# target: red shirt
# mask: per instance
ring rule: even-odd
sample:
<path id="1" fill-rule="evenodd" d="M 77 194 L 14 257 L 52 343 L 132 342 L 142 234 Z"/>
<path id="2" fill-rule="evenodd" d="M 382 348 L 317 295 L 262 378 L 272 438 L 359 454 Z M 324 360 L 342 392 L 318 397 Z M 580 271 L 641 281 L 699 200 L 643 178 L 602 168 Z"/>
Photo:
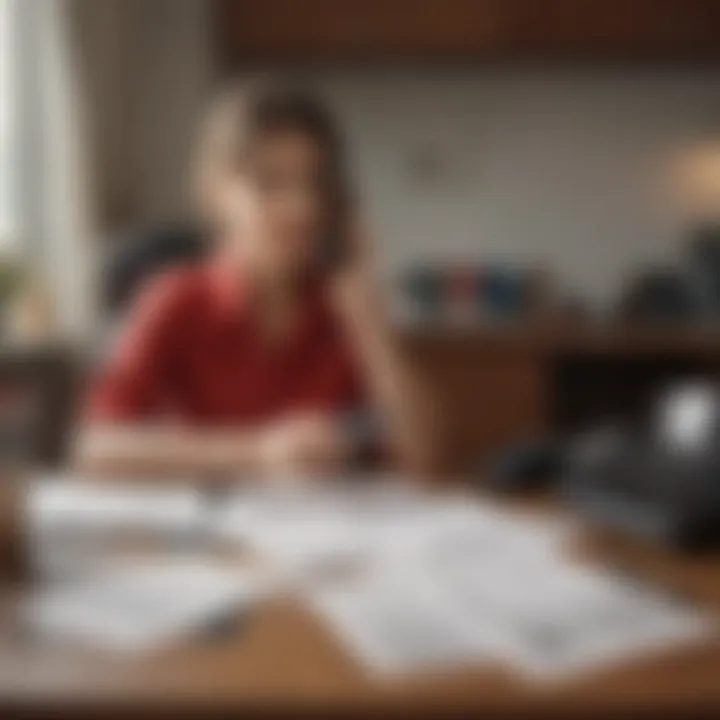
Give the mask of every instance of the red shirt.
<path id="1" fill-rule="evenodd" d="M 113 421 L 129 421 L 165 417 L 200 425 L 236 425 L 261 421 L 291 410 L 306 409 L 331 410 L 356 407 L 361 397 L 358 375 L 341 331 L 320 286 L 312 286 L 304 296 L 299 319 L 288 337 L 273 344 L 260 330 L 252 309 L 252 300 L 236 278 L 216 264 L 172 271 L 154 280 L 141 297 L 109 365 L 95 383 L 90 396 L 90 418 Z"/>

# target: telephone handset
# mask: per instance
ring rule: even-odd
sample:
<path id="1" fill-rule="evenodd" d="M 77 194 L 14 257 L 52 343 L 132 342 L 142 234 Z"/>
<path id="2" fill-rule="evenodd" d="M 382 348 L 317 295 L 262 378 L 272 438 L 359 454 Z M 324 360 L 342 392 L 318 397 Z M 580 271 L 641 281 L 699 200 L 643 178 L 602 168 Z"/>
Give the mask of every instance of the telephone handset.
<path id="1" fill-rule="evenodd" d="M 707 382 L 677 384 L 666 391 L 658 404 L 654 431 L 656 441 L 665 452 L 696 456 L 720 450 L 720 389 L 714 384 Z"/>

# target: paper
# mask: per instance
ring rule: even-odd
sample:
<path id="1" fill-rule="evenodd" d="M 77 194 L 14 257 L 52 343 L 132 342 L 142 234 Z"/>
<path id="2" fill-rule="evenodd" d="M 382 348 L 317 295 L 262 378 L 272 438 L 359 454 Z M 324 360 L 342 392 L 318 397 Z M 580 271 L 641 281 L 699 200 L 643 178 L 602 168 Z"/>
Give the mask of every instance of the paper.
<path id="1" fill-rule="evenodd" d="M 672 644 L 703 638 L 712 626 L 710 618 L 648 590 L 640 589 L 605 573 L 578 566 L 563 558 L 499 548 L 496 556 L 480 555 L 473 561 L 469 555 L 456 555 L 454 549 L 440 547 L 423 561 L 367 574 L 335 590 L 317 589 L 309 598 L 355 655 L 377 672 L 398 672 L 493 659 L 504 662 L 530 676 L 549 678 L 574 673 L 596 666 L 628 658 Z"/>
<path id="2" fill-rule="evenodd" d="M 377 671 L 396 671 L 498 659 L 534 677 L 555 677 L 632 656 L 670 643 L 692 640 L 707 634 L 711 619 L 646 588 L 640 588 L 600 570 L 588 568 L 565 557 L 564 550 L 571 527 L 513 514 L 461 494 L 395 508 L 391 514 L 358 511 L 351 515 L 365 537 L 366 571 L 344 587 L 311 590 L 309 599 L 348 644 L 352 652 Z"/>
<path id="3" fill-rule="evenodd" d="M 578 671 L 662 647 L 665 643 L 692 640 L 704 636 L 711 626 L 710 618 L 646 588 L 640 588 L 602 571 L 581 566 L 560 557 L 535 557 L 531 563 L 526 555 L 500 557 L 494 562 L 471 566 L 455 563 L 447 556 L 427 571 L 434 579 L 438 595 L 442 595 L 456 623 L 500 658 L 531 675 L 551 677 Z"/>
<path id="4" fill-rule="evenodd" d="M 566 529 L 558 524 L 546 523 L 511 516 L 461 494 L 440 499 L 403 488 L 374 485 L 319 490 L 296 489 L 288 492 L 249 490 L 239 491 L 220 509 L 215 521 L 215 531 L 221 538 L 249 545 L 288 570 L 315 569 L 321 565 L 360 560 L 369 563 L 405 562 L 440 546 L 455 547 L 455 552 L 493 553 L 506 546 L 521 547 L 531 553 L 543 552 L 563 541 Z"/>
<path id="5" fill-rule="evenodd" d="M 402 488 L 373 485 L 370 489 L 355 485 L 330 488 L 243 489 L 238 491 L 219 508 L 213 523 L 216 537 L 251 547 L 289 573 L 310 572 L 329 566 L 369 559 L 370 552 L 376 548 L 383 530 L 390 525 L 401 526 L 407 514 L 427 510 L 427 503 L 419 494 Z"/>
<path id="6" fill-rule="evenodd" d="M 40 477 L 29 485 L 27 504 L 28 520 L 31 528 L 41 530 L 63 530 L 67 529 L 108 532 L 120 529 L 162 531 L 190 531 L 201 521 L 203 505 L 201 495 L 197 489 L 189 487 L 159 487 L 150 483 L 144 485 L 134 481 L 123 482 L 119 480 L 113 482 L 76 479 Z"/>
<path id="7" fill-rule="evenodd" d="M 197 531 L 254 549 L 267 561 L 275 586 L 298 591 L 322 614 L 354 655 L 377 672 L 402 672 L 426 668 L 443 668 L 469 662 L 500 660 L 534 677 L 555 677 L 626 658 L 666 645 L 707 636 L 712 620 L 659 594 L 572 562 L 562 552 L 573 526 L 514 514 L 460 492 L 435 498 L 400 484 L 338 484 L 332 487 L 241 488 L 219 503 L 208 503 L 197 490 L 147 489 L 63 482 L 35 487 L 30 496 L 31 527 L 44 529 L 53 548 L 56 529 L 89 529 L 103 534 L 116 529 L 145 529 L 198 537 Z M 29 614 L 37 626 L 112 647 L 151 648 L 246 597 L 235 578 L 197 564 L 157 569 L 152 573 L 136 568 L 101 573 L 86 562 L 82 581 L 71 590 L 46 593 L 35 601 Z M 325 574 L 321 571 L 340 568 L 346 572 Z"/>
<path id="8" fill-rule="evenodd" d="M 207 507 L 198 489 L 184 487 L 141 485 L 136 481 L 124 483 L 77 478 L 40 477 L 29 485 L 26 503 L 26 512 L 30 561 L 38 575 L 45 578 L 76 577 L 103 565 L 128 542 L 132 543 L 141 538 L 174 547 L 195 543 L 203 532 L 207 518 Z"/>
<path id="9" fill-rule="evenodd" d="M 28 600 L 23 609 L 23 617 L 28 628 L 46 638 L 71 642 L 92 648 L 123 652 L 148 651 L 244 609 L 260 596 L 261 588 L 257 577 L 198 559 L 174 559 L 160 562 L 121 564 L 86 577 L 81 582 L 44 589 Z"/>
<path id="10" fill-rule="evenodd" d="M 353 655 L 370 671 L 382 673 L 401 673 L 419 670 L 437 670 L 488 657 L 475 638 L 469 637 L 460 627 L 449 621 L 444 608 L 436 603 L 433 596 L 424 592 L 425 588 L 416 583 L 408 583 L 404 573 L 370 572 L 367 576 L 328 588 L 318 590 L 310 595 L 310 603 L 324 618 Z"/>

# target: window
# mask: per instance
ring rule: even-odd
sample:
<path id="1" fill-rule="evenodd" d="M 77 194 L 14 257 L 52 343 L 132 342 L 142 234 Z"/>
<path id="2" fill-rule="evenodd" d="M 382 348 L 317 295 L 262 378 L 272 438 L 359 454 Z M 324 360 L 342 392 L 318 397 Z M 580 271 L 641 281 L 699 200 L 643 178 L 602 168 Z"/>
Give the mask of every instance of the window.
<path id="1" fill-rule="evenodd" d="M 0 0 L 0 250 L 7 248 L 14 238 L 16 224 L 14 174 L 15 135 L 15 98 L 14 75 L 15 35 L 12 30 L 16 0 Z"/>

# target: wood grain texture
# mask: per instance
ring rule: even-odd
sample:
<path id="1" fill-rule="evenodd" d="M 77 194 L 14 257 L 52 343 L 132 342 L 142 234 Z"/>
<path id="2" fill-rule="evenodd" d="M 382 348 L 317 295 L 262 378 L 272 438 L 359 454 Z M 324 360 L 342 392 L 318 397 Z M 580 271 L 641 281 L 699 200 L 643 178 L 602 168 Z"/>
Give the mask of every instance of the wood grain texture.
<path id="1" fill-rule="evenodd" d="M 648 60 L 653 61 L 720 60 L 720 4 L 713 0 L 499 0 L 295 0 L 215 0 L 215 28 L 218 51 L 223 67 L 232 68 L 251 62 L 274 60 L 391 62 L 463 60 L 590 61 Z"/>

